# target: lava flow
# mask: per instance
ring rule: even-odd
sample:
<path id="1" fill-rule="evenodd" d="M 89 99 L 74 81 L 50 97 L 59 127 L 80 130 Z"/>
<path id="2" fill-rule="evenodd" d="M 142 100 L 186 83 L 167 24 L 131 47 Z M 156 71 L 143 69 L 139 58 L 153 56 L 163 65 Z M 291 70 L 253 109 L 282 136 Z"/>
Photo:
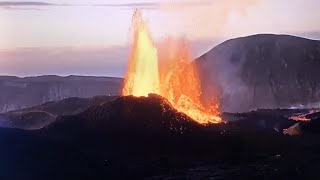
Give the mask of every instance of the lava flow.
<path id="1" fill-rule="evenodd" d="M 132 21 L 133 29 L 133 46 L 129 60 L 129 64 L 122 93 L 123 95 L 144 96 L 148 96 L 149 93 L 154 93 L 164 97 L 179 111 L 184 113 L 199 123 L 203 124 L 212 123 L 219 123 L 221 120 L 218 103 L 216 103 L 207 107 L 201 103 L 200 97 L 201 95 L 201 89 L 199 77 L 195 68 L 191 61 L 188 48 L 184 44 L 179 41 L 171 39 L 167 41 L 163 52 L 159 53 L 159 49 L 155 46 L 151 36 L 151 34 L 146 24 L 143 20 L 140 11 L 135 10 Z M 159 66 L 159 61 L 164 62 Z"/>

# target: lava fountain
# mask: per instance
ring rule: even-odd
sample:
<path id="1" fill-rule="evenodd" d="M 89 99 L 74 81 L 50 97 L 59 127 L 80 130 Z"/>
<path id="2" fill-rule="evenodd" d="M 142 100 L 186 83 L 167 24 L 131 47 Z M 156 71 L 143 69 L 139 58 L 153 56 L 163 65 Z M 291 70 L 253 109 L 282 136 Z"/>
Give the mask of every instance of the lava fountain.
<path id="1" fill-rule="evenodd" d="M 158 49 L 155 45 L 152 39 L 151 34 L 146 23 L 144 22 L 140 11 L 135 10 L 132 21 L 133 31 L 133 45 L 129 59 L 129 64 L 125 79 L 122 94 L 124 95 L 143 96 L 148 96 L 148 94 L 153 93 L 160 95 L 167 99 L 172 105 L 175 108 L 179 111 L 186 114 L 200 124 L 217 123 L 221 122 L 219 106 L 216 102 L 209 106 L 206 106 L 201 103 L 201 89 L 200 82 L 195 66 L 191 63 L 191 57 L 188 49 L 184 42 L 172 39 L 168 39 L 164 50 L 160 54 Z M 159 66 L 159 59 L 162 63 L 162 66 Z"/>

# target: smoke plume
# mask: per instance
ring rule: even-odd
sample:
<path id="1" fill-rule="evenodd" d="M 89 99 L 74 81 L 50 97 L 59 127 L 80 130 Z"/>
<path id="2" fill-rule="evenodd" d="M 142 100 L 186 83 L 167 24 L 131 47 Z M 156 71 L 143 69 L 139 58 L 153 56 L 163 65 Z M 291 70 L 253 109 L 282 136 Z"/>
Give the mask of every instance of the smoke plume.
<path id="1" fill-rule="evenodd" d="M 161 9 L 165 12 L 167 22 L 169 22 L 169 27 L 184 27 L 184 34 L 191 38 L 197 39 L 202 38 L 211 38 L 223 34 L 223 26 L 228 22 L 230 15 L 245 16 L 249 7 L 255 5 L 257 0 L 206 0 L 198 1 L 185 1 L 181 2 L 173 1 L 167 1 L 161 5 Z"/>

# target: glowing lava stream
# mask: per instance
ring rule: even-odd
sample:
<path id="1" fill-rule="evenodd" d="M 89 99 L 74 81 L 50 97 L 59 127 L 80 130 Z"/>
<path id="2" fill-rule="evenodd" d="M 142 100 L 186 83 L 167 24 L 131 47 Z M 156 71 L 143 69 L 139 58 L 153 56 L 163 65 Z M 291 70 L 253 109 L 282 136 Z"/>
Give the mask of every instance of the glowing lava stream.
<path id="1" fill-rule="evenodd" d="M 132 21 L 133 29 L 133 45 L 130 56 L 128 70 L 126 75 L 122 95 L 147 96 L 151 93 L 159 94 L 168 100 L 177 110 L 186 114 L 197 122 L 202 124 L 213 123 L 219 123 L 221 120 L 218 103 L 208 107 L 206 107 L 202 104 L 200 99 L 201 93 L 201 89 L 198 75 L 194 67 L 190 62 L 190 57 L 189 52 L 183 44 L 174 40 L 168 41 L 164 50 L 165 53 L 159 53 L 152 40 L 150 32 L 143 20 L 140 11 L 135 10 Z M 159 59 L 165 63 L 159 68 Z"/>

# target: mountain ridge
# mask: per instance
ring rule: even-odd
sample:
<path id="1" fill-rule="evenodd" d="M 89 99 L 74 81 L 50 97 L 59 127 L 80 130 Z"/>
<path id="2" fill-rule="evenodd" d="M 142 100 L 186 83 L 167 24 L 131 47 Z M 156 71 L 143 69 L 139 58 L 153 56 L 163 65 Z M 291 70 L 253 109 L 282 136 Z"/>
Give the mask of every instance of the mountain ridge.
<path id="1" fill-rule="evenodd" d="M 205 100 L 216 96 L 220 97 L 223 111 L 236 112 L 241 112 L 265 108 L 289 108 L 293 106 L 307 106 L 311 103 L 317 104 L 320 100 L 320 80 L 318 80 L 318 69 L 320 69 L 320 41 L 313 40 L 287 35 L 261 34 L 257 35 L 242 37 L 226 41 L 216 46 L 206 53 L 195 60 L 202 83 L 203 97 Z"/>
<path id="2" fill-rule="evenodd" d="M 77 76 L 68 76 L 64 77 L 53 75 L 47 75 L 45 76 L 29 77 L 21 78 L 13 76 L 0 76 L 0 91 L 2 94 L 0 97 L 0 113 L 11 111 L 24 108 L 30 107 L 44 103 L 50 101 L 54 101 L 61 100 L 66 98 L 73 97 L 89 98 L 95 96 L 103 95 L 107 95 L 111 96 L 120 95 L 120 91 L 122 86 L 123 79 L 119 78 L 105 77 Z"/>

